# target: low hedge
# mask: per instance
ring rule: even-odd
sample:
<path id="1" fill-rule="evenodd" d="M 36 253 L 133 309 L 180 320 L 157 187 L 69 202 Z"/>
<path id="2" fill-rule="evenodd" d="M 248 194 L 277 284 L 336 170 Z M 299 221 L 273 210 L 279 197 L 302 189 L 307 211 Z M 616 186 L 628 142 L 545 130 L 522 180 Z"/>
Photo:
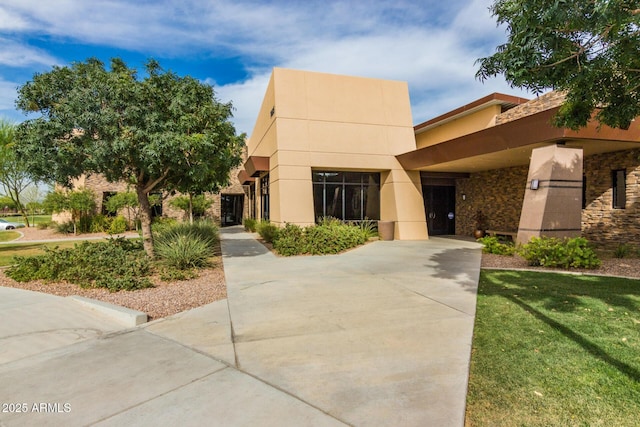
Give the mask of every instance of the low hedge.
<path id="1" fill-rule="evenodd" d="M 322 223 L 304 228 L 294 224 L 287 224 L 282 228 L 278 228 L 273 225 L 268 228 L 259 228 L 259 232 L 265 241 L 267 240 L 263 234 L 266 229 L 272 238 L 273 247 L 280 255 L 287 256 L 306 254 L 318 255 L 333 254 L 364 244 L 370 236 L 371 231 L 358 225 L 347 224 L 339 221 L 323 221 Z"/>

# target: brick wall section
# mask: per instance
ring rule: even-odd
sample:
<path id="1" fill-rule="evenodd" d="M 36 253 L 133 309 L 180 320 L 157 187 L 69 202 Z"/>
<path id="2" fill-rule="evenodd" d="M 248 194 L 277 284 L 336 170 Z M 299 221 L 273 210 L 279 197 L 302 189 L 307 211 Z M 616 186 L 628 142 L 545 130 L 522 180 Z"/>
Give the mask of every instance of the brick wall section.
<path id="1" fill-rule="evenodd" d="M 610 249 L 614 248 L 623 243 L 629 243 L 636 246 L 640 246 L 640 149 L 600 154 L 584 158 L 584 167 L 586 179 L 586 207 L 582 212 L 582 224 L 583 236 L 598 246 Z M 613 194 L 611 170 L 626 169 L 626 209 L 612 209 L 612 203 Z"/>
<path id="2" fill-rule="evenodd" d="M 503 124 L 512 121 L 559 106 L 564 102 L 565 96 L 564 92 L 552 91 L 525 103 L 508 110 L 496 117 L 496 125 Z"/>
<path id="3" fill-rule="evenodd" d="M 104 192 L 123 192 L 127 191 L 127 185 L 121 182 L 115 183 L 110 183 L 100 175 L 91 175 L 85 178 L 84 184 L 87 189 L 91 189 L 95 194 L 95 198 L 98 212 L 102 212 L 102 200 Z M 237 177 L 241 167 L 232 171 L 230 175 L 230 184 L 219 192 L 215 194 L 207 193 L 207 197 L 212 198 L 213 202 L 212 206 L 207 212 L 208 216 L 212 218 L 219 223 L 221 216 L 221 194 L 245 194 L 244 188 L 240 183 Z M 171 199 L 179 196 L 179 194 L 172 196 L 167 196 L 163 201 L 163 216 L 179 219 L 186 219 L 184 211 L 171 207 L 169 203 Z M 246 199 L 244 205 L 245 217 L 247 216 L 248 208 L 248 204 Z M 132 187 L 129 191 L 135 191 Z M 64 219 L 60 216 L 60 220 Z"/>
<path id="4" fill-rule="evenodd" d="M 528 166 L 515 167 L 470 174 L 470 178 L 456 180 L 456 235 L 473 235 L 476 225 L 474 218 L 477 211 L 481 210 L 488 219 L 488 228 L 503 231 L 516 231 L 519 225 L 521 209 L 527 180 Z M 465 200 L 461 199 L 464 193 Z"/>

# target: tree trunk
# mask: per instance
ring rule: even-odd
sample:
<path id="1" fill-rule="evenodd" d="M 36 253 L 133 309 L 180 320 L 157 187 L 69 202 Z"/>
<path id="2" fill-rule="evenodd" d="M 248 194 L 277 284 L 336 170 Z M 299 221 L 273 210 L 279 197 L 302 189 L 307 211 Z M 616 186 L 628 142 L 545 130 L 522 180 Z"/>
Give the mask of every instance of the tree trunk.
<path id="1" fill-rule="evenodd" d="M 193 224 L 193 197 L 192 193 L 189 193 L 189 214 L 190 224 Z"/>
<path id="2" fill-rule="evenodd" d="M 154 251 L 153 238 L 151 228 L 151 207 L 149 202 L 148 195 L 145 191 L 143 184 L 138 184 L 136 187 L 136 191 L 140 208 L 140 213 L 142 237 L 144 250 L 151 258 L 154 258 Z"/>

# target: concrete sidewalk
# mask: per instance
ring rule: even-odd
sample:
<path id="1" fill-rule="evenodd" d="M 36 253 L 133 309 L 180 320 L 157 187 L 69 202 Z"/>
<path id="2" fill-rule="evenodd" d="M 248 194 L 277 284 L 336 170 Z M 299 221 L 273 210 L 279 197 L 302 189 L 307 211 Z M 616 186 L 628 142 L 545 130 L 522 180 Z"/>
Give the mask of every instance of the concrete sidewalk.
<path id="1" fill-rule="evenodd" d="M 43 296 L 47 303 L 33 304 L 29 298 L 15 299 L 6 312 L 3 303 L 11 291 L 0 287 L 0 349 L 17 347 L 21 336 L 30 338 L 24 349 L 0 362 L 0 403 L 15 405 L 0 413 L 0 425 L 177 425 L 266 426 L 301 425 L 462 426 L 480 258 L 479 244 L 440 238 L 417 242 L 375 242 L 338 256 L 279 258 L 238 228 L 223 229 L 222 249 L 229 298 L 136 328 L 125 329 L 93 313 L 84 320 L 73 320 L 78 328 L 93 332 L 49 345 L 52 334 L 67 327 L 65 323 L 48 325 L 57 302 Z M 87 313 L 85 306 L 72 307 L 57 308 L 68 313 Z M 27 322 L 34 323 L 26 332 L 20 332 Z M 103 327 L 95 328 L 94 319 Z"/>

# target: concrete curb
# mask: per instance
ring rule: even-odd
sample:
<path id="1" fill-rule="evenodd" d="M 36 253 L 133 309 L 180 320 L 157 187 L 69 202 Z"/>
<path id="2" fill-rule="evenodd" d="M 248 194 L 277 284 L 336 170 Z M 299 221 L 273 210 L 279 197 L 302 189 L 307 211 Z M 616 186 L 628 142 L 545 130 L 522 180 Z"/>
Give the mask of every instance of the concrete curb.
<path id="1" fill-rule="evenodd" d="M 130 327 L 134 327 L 146 323 L 148 319 L 147 314 L 140 311 L 135 310 L 100 301 L 87 298 L 75 295 L 67 297 L 77 302 L 89 308 L 89 309 L 97 311 L 114 319 Z"/>

